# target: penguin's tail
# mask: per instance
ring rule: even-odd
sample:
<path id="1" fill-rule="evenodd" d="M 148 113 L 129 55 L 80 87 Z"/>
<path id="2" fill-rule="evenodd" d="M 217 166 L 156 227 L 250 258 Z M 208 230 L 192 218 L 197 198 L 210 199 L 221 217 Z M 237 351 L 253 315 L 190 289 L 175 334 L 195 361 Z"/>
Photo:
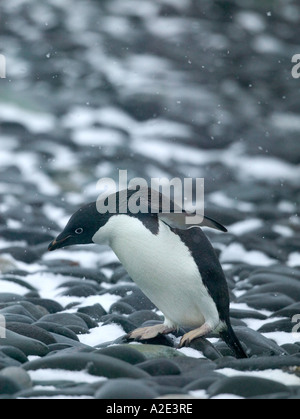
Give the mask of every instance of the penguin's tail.
<path id="1" fill-rule="evenodd" d="M 248 358 L 248 356 L 242 346 L 233 329 L 231 325 L 227 323 L 226 329 L 224 329 L 220 332 L 220 336 L 232 351 L 235 355 L 237 359 L 243 359 Z"/>

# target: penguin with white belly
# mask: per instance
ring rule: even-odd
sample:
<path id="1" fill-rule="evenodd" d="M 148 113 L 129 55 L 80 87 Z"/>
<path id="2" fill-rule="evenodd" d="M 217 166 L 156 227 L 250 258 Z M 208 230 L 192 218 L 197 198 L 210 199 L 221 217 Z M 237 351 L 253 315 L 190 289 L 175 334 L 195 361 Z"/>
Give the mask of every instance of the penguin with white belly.
<path id="1" fill-rule="evenodd" d="M 181 328 L 193 329 L 182 337 L 180 347 L 187 345 L 193 340 L 213 332 L 218 333 L 231 349 L 237 358 L 248 358 L 231 325 L 229 308 L 230 302 L 228 287 L 222 267 L 211 244 L 199 226 L 186 225 L 184 221 L 188 214 L 183 211 L 180 215 L 174 212 L 167 213 L 162 211 L 160 205 L 157 211 L 153 211 L 152 201 L 154 190 L 148 189 L 146 197 L 149 211 L 133 213 L 128 210 L 124 213 L 119 211 L 121 200 L 129 200 L 136 191 L 130 190 L 114 193 L 115 200 L 109 200 L 112 196 L 105 199 L 105 203 L 114 202 L 116 211 L 109 211 L 109 205 L 106 213 L 99 212 L 99 202 L 90 203 L 77 211 L 71 218 L 64 230 L 49 246 L 50 251 L 73 245 L 86 244 L 106 244 L 111 247 L 133 280 L 164 315 L 165 319 L 163 324 L 134 330 L 128 337 L 138 340 L 144 340 L 153 338 L 160 334 L 166 334 Z M 201 225 L 226 232 L 225 227 L 205 216 Z"/>

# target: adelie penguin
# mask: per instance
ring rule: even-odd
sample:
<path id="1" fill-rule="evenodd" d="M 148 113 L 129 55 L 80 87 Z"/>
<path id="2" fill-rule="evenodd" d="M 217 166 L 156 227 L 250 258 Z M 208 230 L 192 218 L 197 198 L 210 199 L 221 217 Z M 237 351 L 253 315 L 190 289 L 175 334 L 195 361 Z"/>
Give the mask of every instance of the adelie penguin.
<path id="1" fill-rule="evenodd" d="M 49 246 L 50 251 L 73 245 L 86 244 L 106 244 L 111 247 L 133 280 L 164 315 L 165 323 L 149 327 L 136 329 L 128 337 L 132 339 L 144 340 L 153 338 L 160 334 L 166 334 L 176 330 L 180 327 L 193 330 L 182 336 L 180 347 L 186 346 L 193 340 L 213 332 L 218 333 L 231 349 L 237 358 L 248 358 L 231 325 L 229 308 L 230 302 L 228 287 L 223 270 L 212 246 L 200 227 L 188 225 L 184 222 L 187 213 L 175 214 L 173 205 L 173 213 L 164 213 L 159 206 L 157 213 L 152 213 L 151 198 L 153 199 L 153 190 L 148 189 L 146 198 L 149 211 L 135 214 L 129 211 L 125 214 L 109 210 L 109 201 L 117 204 L 114 209 L 118 209 L 122 199 L 129 200 L 136 191 L 127 190 L 124 198 L 124 193 L 118 192 L 101 203 L 107 205 L 108 212 L 104 214 L 97 210 L 99 202 L 90 203 L 77 211 L 71 218 L 64 230 Z M 225 227 L 205 216 L 201 226 L 211 227 L 226 232 Z"/>

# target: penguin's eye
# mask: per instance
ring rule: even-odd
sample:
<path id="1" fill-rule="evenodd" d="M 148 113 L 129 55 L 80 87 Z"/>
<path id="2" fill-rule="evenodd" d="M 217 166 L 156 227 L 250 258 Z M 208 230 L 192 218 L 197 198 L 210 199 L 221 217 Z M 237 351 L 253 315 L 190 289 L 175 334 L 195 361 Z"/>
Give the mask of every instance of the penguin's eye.
<path id="1" fill-rule="evenodd" d="M 83 228 L 79 228 L 75 230 L 75 232 L 77 235 L 81 235 L 83 233 L 84 229 Z"/>

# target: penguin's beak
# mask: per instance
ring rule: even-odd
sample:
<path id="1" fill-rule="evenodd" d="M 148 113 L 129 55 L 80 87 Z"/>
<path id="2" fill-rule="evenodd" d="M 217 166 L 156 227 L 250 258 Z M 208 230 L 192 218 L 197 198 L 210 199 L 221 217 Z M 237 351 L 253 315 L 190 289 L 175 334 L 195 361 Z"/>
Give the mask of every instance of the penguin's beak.
<path id="1" fill-rule="evenodd" d="M 66 245 L 67 240 L 73 236 L 69 235 L 65 237 L 60 236 L 50 243 L 49 247 L 48 248 L 49 251 L 54 251 L 61 248 L 65 247 Z"/>

